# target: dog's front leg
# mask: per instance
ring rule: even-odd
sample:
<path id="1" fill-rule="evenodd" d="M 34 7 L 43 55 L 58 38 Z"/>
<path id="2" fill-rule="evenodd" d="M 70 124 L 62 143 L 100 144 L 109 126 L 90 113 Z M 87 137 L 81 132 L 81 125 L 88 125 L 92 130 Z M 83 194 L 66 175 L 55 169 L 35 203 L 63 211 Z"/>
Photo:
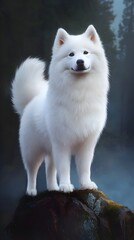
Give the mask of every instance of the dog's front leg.
<path id="1" fill-rule="evenodd" d="M 53 152 L 53 158 L 55 162 L 55 165 L 57 170 L 59 181 L 59 185 L 60 191 L 68 192 L 72 192 L 74 188 L 75 187 L 71 184 L 70 177 L 70 159 L 71 161 L 70 151 L 65 147 L 62 145 L 55 144 L 52 146 Z"/>
<path id="2" fill-rule="evenodd" d="M 91 166 L 94 154 L 95 143 L 89 141 L 81 145 L 76 154 L 76 158 L 75 158 L 77 169 L 78 174 L 81 187 L 81 189 L 97 189 L 97 185 L 92 181 L 91 180 Z"/>

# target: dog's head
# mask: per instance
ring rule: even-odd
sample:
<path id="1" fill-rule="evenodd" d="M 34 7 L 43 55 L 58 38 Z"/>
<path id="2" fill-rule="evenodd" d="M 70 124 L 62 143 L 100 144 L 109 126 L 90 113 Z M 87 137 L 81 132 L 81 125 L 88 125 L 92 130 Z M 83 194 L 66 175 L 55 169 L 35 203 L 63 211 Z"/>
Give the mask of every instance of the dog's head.
<path id="1" fill-rule="evenodd" d="M 101 43 L 100 39 L 93 25 L 90 25 L 84 33 L 80 35 L 70 35 L 63 29 L 62 28 L 58 29 L 54 43 L 53 50 L 53 57 L 56 61 L 56 63 L 61 65 L 64 71 L 66 70 L 71 72 L 74 74 L 81 74 L 89 72 L 93 69 L 94 65 L 94 63 L 97 64 L 97 57 L 99 57 L 99 53 L 101 52 L 101 57 L 103 52 L 104 53 Z M 58 69 L 58 65 L 57 66 Z"/>

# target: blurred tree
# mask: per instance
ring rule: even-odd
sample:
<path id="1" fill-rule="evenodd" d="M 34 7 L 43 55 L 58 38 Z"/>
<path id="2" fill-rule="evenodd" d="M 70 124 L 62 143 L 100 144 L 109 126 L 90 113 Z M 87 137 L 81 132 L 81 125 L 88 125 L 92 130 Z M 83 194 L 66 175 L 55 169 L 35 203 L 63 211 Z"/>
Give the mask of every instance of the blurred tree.
<path id="1" fill-rule="evenodd" d="M 16 142 L 18 142 L 17 138 L 18 138 L 16 131 L 18 117 L 17 119 L 11 107 L 10 84 L 13 78 L 15 70 L 22 61 L 29 56 L 44 57 L 43 34 L 44 25 L 43 20 L 43 0 L 34 1 L 30 0 L 26 1 L 18 0 L 19 1 L 2 0 L 0 3 L 0 66 L 0 82 L 1 80 L 0 95 L 1 99 L 0 104 L 0 108 L 2 113 L 2 117 L 0 120 L 2 143 L 1 145 L 2 147 L 1 151 L 4 152 L 3 158 L 4 162 L 16 158 Z"/>
<path id="2" fill-rule="evenodd" d="M 121 83 L 122 103 L 122 111 L 121 109 L 122 117 L 122 122 L 121 129 L 123 136 L 132 137 L 134 138 L 134 110 L 133 106 L 134 98 L 134 69 L 133 65 L 134 47 L 133 48 L 134 40 L 134 1 L 132 0 L 124 0 L 124 4 L 125 6 L 124 10 L 122 23 L 120 24 L 119 33 L 120 42 L 119 48 L 120 46 L 119 52 L 120 68 L 122 81 Z"/>

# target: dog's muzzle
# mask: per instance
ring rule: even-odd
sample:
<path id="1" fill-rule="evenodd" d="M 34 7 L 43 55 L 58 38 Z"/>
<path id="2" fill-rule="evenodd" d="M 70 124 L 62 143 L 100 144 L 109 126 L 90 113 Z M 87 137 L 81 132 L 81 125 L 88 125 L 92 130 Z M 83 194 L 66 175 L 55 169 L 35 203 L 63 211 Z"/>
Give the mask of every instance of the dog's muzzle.
<path id="1" fill-rule="evenodd" d="M 76 71 L 82 71 L 86 70 L 84 63 L 84 60 L 80 59 L 79 58 L 76 62 L 77 66 Z"/>
<path id="2" fill-rule="evenodd" d="M 71 70 L 75 73 L 85 73 L 89 71 L 90 70 L 90 66 L 88 67 L 85 66 L 85 63 L 83 59 L 78 59 L 75 64 L 75 68 L 71 68 Z"/>

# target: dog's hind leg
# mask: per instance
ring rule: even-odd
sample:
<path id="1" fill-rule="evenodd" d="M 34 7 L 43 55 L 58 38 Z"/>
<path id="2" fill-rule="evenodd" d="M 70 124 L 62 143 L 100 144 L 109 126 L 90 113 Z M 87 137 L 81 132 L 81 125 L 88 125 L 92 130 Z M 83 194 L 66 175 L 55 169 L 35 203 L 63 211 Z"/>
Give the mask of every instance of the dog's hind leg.
<path id="1" fill-rule="evenodd" d="M 32 159 L 32 161 L 28 161 L 25 167 L 26 168 L 27 176 L 27 191 L 26 191 L 28 195 L 32 195 L 33 196 L 37 194 L 36 186 L 37 176 L 38 171 L 41 164 L 43 160 L 43 157 L 38 157 L 40 158 Z"/>

